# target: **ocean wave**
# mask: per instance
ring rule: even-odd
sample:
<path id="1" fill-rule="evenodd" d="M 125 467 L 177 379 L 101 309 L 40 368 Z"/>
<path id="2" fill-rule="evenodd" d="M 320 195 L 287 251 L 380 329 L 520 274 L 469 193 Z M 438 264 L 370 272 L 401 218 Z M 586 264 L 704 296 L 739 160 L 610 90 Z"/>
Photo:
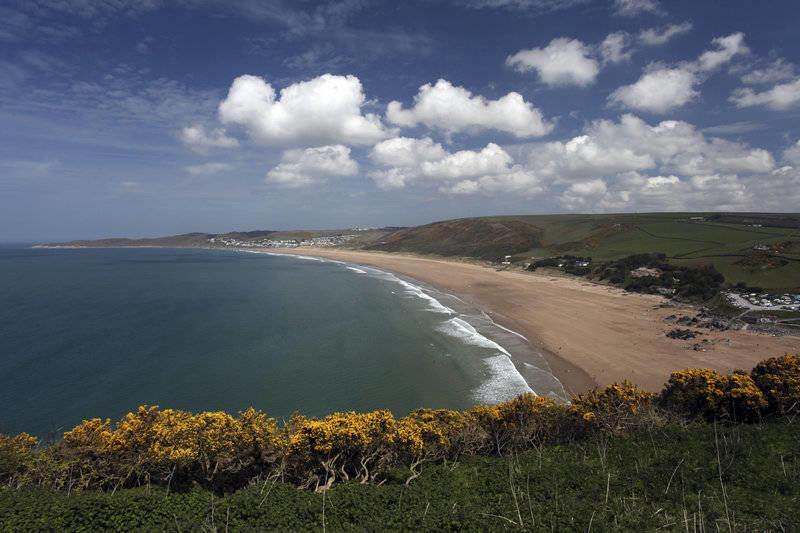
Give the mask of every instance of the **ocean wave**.
<path id="1" fill-rule="evenodd" d="M 510 353 L 500 345 L 479 333 L 471 324 L 460 318 L 454 317 L 442 324 L 438 329 L 447 334 L 459 338 L 469 344 L 473 344 L 485 348 L 497 350 L 506 356 L 510 357 Z"/>
<path id="2" fill-rule="evenodd" d="M 427 301 L 429 306 L 428 310 L 445 314 L 453 314 L 454 312 L 452 309 L 442 304 L 435 298 L 426 293 L 422 288 L 400 279 L 390 274 L 395 281 L 404 287 L 406 293 L 417 297 Z"/>
<path id="3" fill-rule="evenodd" d="M 460 318 L 456 317 L 444 322 L 438 329 L 444 333 L 460 339 L 466 343 L 493 350 L 500 353 L 494 356 L 486 358 L 484 362 L 488 368 L 490 377 L 479 386 L 474 393 L 476 400 L 489 403 L 498 403 L 525 393 L 536 394 L 513 363 L 510 353 L 498 343 L 486 337 L 477 331 L 471 324 Z"/>
<path id="4" fill-rule="evenodd" d="M 362 274 L 366 274 L 367 272 L 359 268 L 354 267 L 350 266 L 346 266 L 346 268 L 354 272 Z"/>
<path id="5" fill-rule="evenodd" d="M 510 357 L 504 354 L 484 359 L 491 376 L 477 388 L 474 393 L 475 399 L 480 402 L 494 404 L 504 402 L 521 394 L 530 393 L 537 395 L 518 371 Z"/>

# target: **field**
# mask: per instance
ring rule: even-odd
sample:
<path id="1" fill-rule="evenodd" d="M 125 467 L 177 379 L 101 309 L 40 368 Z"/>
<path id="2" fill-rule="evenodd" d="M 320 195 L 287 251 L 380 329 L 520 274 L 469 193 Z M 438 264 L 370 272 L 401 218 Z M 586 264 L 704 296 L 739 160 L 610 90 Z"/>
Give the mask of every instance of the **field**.
<path id="1" fill-rule="evenodd" d="M 108 529 L 123 530 L 293 530 L 324 529 L 393 530 L 442 529 L 556 531 L 680 530 L 703 531 L 796 530 L 800 525 L 800 456 L 797 452 L 800 426 L 787 421 L 752 425 L 716 426 L 706 423 L 636 431 L 616 437 L 604 435 L 592 440 L 532 450 L 513 457 L 468 457 L 423 468 L 422 475 L 406 487 L 407 470 L 398 472 L 382 485 L 363 485 L 353 481 L 336 484 L 326 493 L 318 494 L 276 481 L 261 482 L 225 495 L 198 488 L 143 487 L 109 492 L 90 491 L 79 493 L 42 489 L 0 490 L 0 531 Z"/>

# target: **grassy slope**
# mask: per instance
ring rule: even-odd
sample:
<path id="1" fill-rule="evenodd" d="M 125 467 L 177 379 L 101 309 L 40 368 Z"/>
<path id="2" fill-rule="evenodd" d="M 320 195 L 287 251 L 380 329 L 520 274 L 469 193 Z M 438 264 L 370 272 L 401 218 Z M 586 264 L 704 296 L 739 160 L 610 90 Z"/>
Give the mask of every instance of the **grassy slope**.
<path id="1" fill-rule="evenodd" d="M 408 473 L 399 471 L 382 486 L 338 483 L 324 496 L 277 482 L 261 483 L 222 497 L 197 488 L 167 492 L 158 487 L 121 490 L 114 494 L 95 492 L 76 494 L 38 489 L 0 491 L 0 529 L 8 532 L 46 528 L 60 530 L 97 529 L 172 529 L 289 530 L 322 529 L 324 518 L 327 529 L 406 530 L 413 529 L 594 530 L 728 530 L 728 519 L 735 530 L 792 530 L 800 527 L 800 456 L 797 445 L 800 425 L 783 423 L 726 427 L 703 424 L 635 432 L 621 436 L 545 448 L 512 457 L 467 457 L 457 463 L 429 465 L 408 488 L 402 483 Z"/>
<path id="2" fill-rule="evenodd" d="M 459 219 L 434 223 L 405 229 L 381 236 L 365 248 L 372 250 L 400 252 L 411 252 L 449 256 L 475 257 L 492 260 L 507 254 L 512 254 L 540 245 L 543 231 L 530 224 L 504 217 L 492 219 L 483 218 Z"/>

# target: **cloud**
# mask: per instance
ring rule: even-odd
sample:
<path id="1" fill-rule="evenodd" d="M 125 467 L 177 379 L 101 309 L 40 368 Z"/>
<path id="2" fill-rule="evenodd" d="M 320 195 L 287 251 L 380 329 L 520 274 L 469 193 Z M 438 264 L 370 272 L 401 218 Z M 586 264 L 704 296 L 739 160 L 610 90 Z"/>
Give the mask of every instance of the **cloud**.
<path id="1" fill-rule="evenodd" d="M 753 70 L 741 76 L 741 78 L 744 83 L 753 85 L 758 84 L 769 84 L 791 79 L 795 78 L 795 66 L 780 58 L 763 68 Z"/>
<path id="2" fill-rule="evenodd" d="M 185 168 L 187 172 L 193 175 L 210 175 L 217 174 L 231 170 L 234 166 L 228 163 L 212 162 L 207 163 L 187 166 Z"/>
<path id="3" fill-rule="evenodd" d="M 800 169 L 800 140 L 795 144 L 783 152 L 783 159 Z"/>
<path id="4" fill-rule="evenodd" d="M 663 15 L 664 13 L 657 0 L 614 0 L 614 13 L 620 16 L 633 17 L 638 16 L 645 13 L 649 13 L 659 15 Z"/>
<path id="5" fill-rule="evenodd" d="M 202 125 L 198 124 L 183 128 L 180 136 L 183 143 L 192 150 L 199 153 L 207 153 L 210 149 L 215 147 L 228 148 L 239 147 L 239 142 L 234 138 L 228 137 L 224 129 L 220 128 L 208 130 Z"/>
<path id="6" fill-rule="evenodd" d="M 744 42 L 744 34 L 740 32 L 723 37 L 719 37 L 712 40 L 712 42 L 716 47 L 716 49 L 704 52 L 698 59 L 696 63 L 698 69 L 704 71 L 711 71 L 724 64 L 730 62 L 733 57 L 740 54 L 745 54 L 750 51 Z"/>
<path id="7" fill-rule="evenodd" d="M 421 123 L 430 128 L 438 129 L 450 134 L 461 132 L 476 132 L 482 129 L 491 129 L 507 132 L 517 137 L 538 137 L 549 133 L 555 125 L 543 119 L 542 113 L 518 93 L 512 92 L 496 100 L 488 100 L 482 96 L 473 96 L 471 92 L 462 87 L 455 87 L 449 82 L 440 78 L 435 85 L 427 84 L 422 86 L 414 99 L 414 106 L 405 110 L 400 102 L 394 101 L 388 104 L 386 116 L 388 121 L 401 126 L 413 127 Z"/>
<path id="8" fill-rule="evenodd" d="M 676 68 L 660 68 L 646 73 L 635 83 L 617 88 L 608 98 L 610 103 L 637 110 L 658 113 L 662 113 L 683 105 L 692 100 L 698 93 L 694 87 L 697 82 L 695 74 L 687 70 Z"/>
<path id="9" fill-rule="evenodd" d="M 604 63 L 618 63 L 631 60 L 632 50 L 627 49 L 629 44 L 630 38 L 627 32 L 621 31 L 609 34 L 599 46 L 600 55 Z"/>
<path id="10" fill-rule="evenodd" d="M 708 175 L 683 178 L 673 175 L 645 176 L 632 172 L 618 178 L 613 184 L 599 179 L 571 185 L 559 197 L 560 204 L 566 209 L 574 211 L 593 212 L 618 211 L 684 211 L 739 210 L 752 206 L 747 184 L 735 175 Z"/>
<path id="11" fill-rule="evenodd" d="M 374 146 L 369 155 L 370 159 L 383 166 L 406 167 L 414 167 L 424 162 L 444 159 L 448 153 L 439 143 L 435 143 L 431 138 L 427 137 L 420 139 L 404 137 L 398 137 L 383 141 Z"/>
<path id="12" fill-rule="evenodd" d="M 800 78 L 790 82 L 776 85 L 770 89 L 761 92 L 757 92 L 750 88 L 740 88 L 734 91 L 729 100 L 734 103 L 740 108 L 763 105 L 775 110 L 785 110 L 797 106 L 800 102 Z"/>
<path id="13" fill-rule="evenodd" d="M 740 121 L 732 123 L 705 127 L 701 130 L 708 134 L 731 135 L 735 135 L 748 132 L 763 130 L 767 126 L 763 123 L 750 121 Z"/>
<path id="14" fill-rule="evenodd" d="M 664 113 L 692 101 L 700 92 L 695 88 L 714 70 L 732 60 L 734 56 L 750 52 L 744 42 L 744 33 L 735 33 L 730 35 L 713 39 L 714 49 L 703 52 L 695 61 L 682 63 L 673 67 L 668 67 L 651 64 L 643 75 L 633 84 L 621 86 L 609 95 L 608 100 L 609 104 L 654 113 Z"/>
<path id="15" fill-rule="evenodd" d="M 708 138 L 688 122 L 668 120 L 651 126 L 641 119 L 631 114 L 625 114 L 617 122 L 606 120 L 595 121 L 585 130 L 584 134 L 565 141 L 557 141 L 532 145 L 528 150 L 527 166 L 536 169 L 540 176 L 562 182 L 574 182 L 633 171 L 653 171 L 663 174 L 674 174 L 689 176 L 731 173 L 765 173 L 774 170 L 774 159 L 768 151 L 716 138 Z"/>
<path id="16" fill-rule="evenodd" d="M 362 114 L 361 107 L 366 103 L 360 80 L 353 75 L 343 76 L 325 74 L 310 80 L 292 84 L 281 90 L 278 98 L 272 86 L 260 77 L 245 74 L 235 79 L 226 98 L 219 104 L 219 119 L 225 124 L 235 124 L 243 126 L 254 141 L 264 146 L 315 145 L 343 143 L 357 145 L 371 144 L 390 135 L 382 124 L 379 117 L 373 114 Z"/>
<path id="17" fill-rule="evenodd" d="M 420 139 L 401 137 L 384 141 L 376 145 L 369 154 L 371 160 L 383 167 L 369 174 L 381 189 L 399 189 L 413 183 L 436 185 L 441 192 L 452 194 L 474 194 L 482 191 L 491 192 L 519 191 L 528 194 L 536 194 L 542 190 L 539 178 L 531 171 L 515 163 L 512 157 L 498 145 L 490 143 L 480 150 L 466 150 L 450 153 L 429 138 Z"/>
<path id="18" fill-rule="evenodd" d="M 679 24 L 672 24 L 662 28 L 652 28 L 641 31 L 638 36 L 639 41 L 646 45 L 650 46 L 663 45 L 676 36 L 688 32 L 693 28 L 693 24 L 689 21 Z"/>
<path id="19" fill-rule="evenodd" d="M 572 210 L 592 210 L 594 206 L 603 202 L 607 195 L 608 190 L 605 181 L 601 179 L 595 179 L 572 184 L 565 190 L 559 198 L 561 205 L 567 209 Z"/>
<path id="20" fill-rule="evenodd" d="M 346 177 L 355 176 L 359 171 L 358 163 L 350 157 L 350 148 L 342 145 L 329 145 L 302 149 L 285 150 L 282 156 L 281 163 L 268 172 L 265 182 L 272 183 L 291 188 L 296 188 L 318 183 L 325 181 L 329 177 Z"/>
<path id="21" fill-rule="evenodd" d="M 579 40 L 566 38 L 555 38 L 545 47 L 519 51 L 506 59 L 506 64 L 521 72 L 536 70 L 541 80 L 546 84 L 551 86 L 570 85 L 587 86 L 593 84 L 599 71 L 598 62 L 591 57 L 592 49 Z"/>

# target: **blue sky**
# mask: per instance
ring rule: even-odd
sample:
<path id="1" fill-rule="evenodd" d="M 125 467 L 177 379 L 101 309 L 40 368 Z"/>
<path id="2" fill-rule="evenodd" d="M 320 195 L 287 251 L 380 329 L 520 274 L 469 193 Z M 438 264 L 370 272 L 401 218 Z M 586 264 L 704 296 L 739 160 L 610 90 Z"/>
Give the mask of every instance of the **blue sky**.
<path id="1" fill-rule="evenodd" d="M 0 2 L 0 241 L 161 235 L 197 231 L 411 225 L 449 218 L 492 214 L 706 210 L 796 211 L 800 201 L 800 51 L 797 34 L 800 12 L 794 0 L 717 2 L 637 0 L 427 0 L 403 2 L 348 0 L 329 2 L 261 0 L 32 0 Z"/>

